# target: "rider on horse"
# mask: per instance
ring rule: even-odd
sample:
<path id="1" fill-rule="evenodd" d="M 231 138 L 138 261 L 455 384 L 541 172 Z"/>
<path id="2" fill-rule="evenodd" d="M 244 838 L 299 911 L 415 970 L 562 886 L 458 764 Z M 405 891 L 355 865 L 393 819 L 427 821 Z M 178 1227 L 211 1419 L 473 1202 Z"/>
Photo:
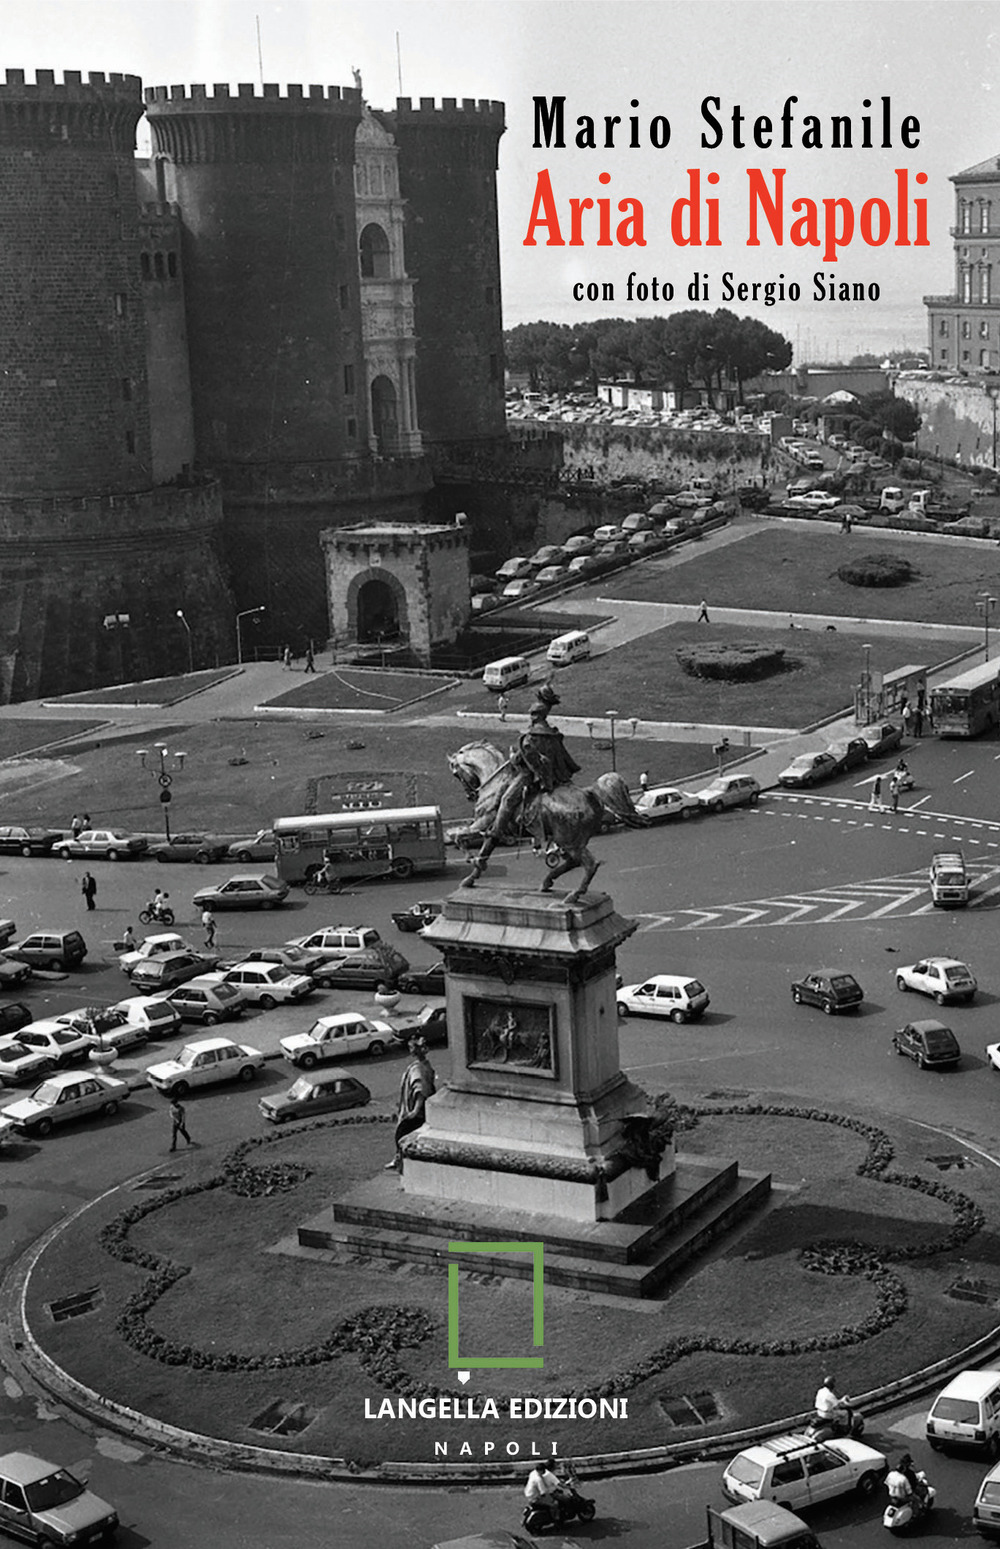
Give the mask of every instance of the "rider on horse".
<path id="1" fill-rule="evenodd" d="M 561 701 L 549 683 L 542 683 L 537 692 L 537 697 L 529 713 L 529 726 L 519 739 L 519 745 L 511 760 L 516 773 L 498 808 L 493 829 L 494 835 L 499 838 L 511 830 L 517 832 L 520 827 L 518 815 L 533 797 L 571 783 L 573 775 L 581 769 L 566 748 L 562 733 L 548 723 L 548 712 Z"/>

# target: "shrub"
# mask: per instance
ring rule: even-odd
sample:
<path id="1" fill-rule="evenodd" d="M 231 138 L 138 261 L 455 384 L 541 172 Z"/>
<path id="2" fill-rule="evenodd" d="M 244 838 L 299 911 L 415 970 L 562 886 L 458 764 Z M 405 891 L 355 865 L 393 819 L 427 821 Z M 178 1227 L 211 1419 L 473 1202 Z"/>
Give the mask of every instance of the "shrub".
<path id="1" fill-rule="evenodd" d="M 734 682 L 761 680 L 787 670 L 786 651 L 768 644 L 748 640 L 725 643 L 711 643 L 688 646 L 677 650 L 676 657 L 683 671 L 689 675 L 701 678 Z"/>
<path id="2" fill-rule="evenodd" d="M 839 579 L 850 585 L 864 587 L 894 587 L 904 585 L 912 579 L 912 567 L 908 561 L 897 556 L 875 553 L 860 556 L 839 566 L 837 572 Z"/>

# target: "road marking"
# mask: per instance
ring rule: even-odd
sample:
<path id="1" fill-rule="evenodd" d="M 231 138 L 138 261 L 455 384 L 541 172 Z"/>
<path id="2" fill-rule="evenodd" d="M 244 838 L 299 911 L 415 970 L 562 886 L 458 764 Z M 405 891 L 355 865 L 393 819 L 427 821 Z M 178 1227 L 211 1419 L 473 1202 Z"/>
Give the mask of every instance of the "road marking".
<path id="1" fill-rule="evenodd" d="M 975 772 L 974 770 L 970 770 L 952 781 L 953 784 L 957 784 L 972 776 Z"/>
<path id="2" fill-rule="evenodd" d="M 924 797 L 910 804 L 910 810 L 914 810 L 930 800 L 930 793 Z"/>

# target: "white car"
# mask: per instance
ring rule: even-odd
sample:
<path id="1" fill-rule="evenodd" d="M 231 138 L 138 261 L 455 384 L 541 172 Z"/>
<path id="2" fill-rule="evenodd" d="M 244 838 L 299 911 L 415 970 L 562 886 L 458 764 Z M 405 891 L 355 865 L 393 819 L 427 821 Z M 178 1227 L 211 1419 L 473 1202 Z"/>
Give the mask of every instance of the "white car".
<path id="1" fill-rule="evenodd" d="M 616 991 L 616 1004 L 619 1017 L 635 1014 L 666 1017 L 677 1024 L 700 1018 L 711 1003 L 708 992 L 700 981 L 690 976 L 661 974 L 640 983 L 619 986 Z"/>
<path id="2" fill-rule="evenodd" d="M 829 752 L 801 753 L 778 776 L 779 783 L 784 786 L 805 786 L 826 779 L 837 772 L 837 761 Z"/>
<path id="3" fill-rule="evenodd" d="M 112 1048 L 119 1052 L 145 1044 L 149 1035 L 148 1027 L 129 1019 L 128 1015 L 111 1007 L 83 1007 L 60 1015 L 54 1019 L 71 1031 L 78 1032 L 87 1038 L 91 1048 L 99 1047 Z"/>
<path id="4" fill-rule="evenodd" d="M 727 1466 L 722 1476 L 722 1491 L 729 1500 L 737 1504 L 760 1500 L 776 1502 L 795 1512 L 801 1509 L 855 1490 L 865 1496 L 872 1495 L 888 1473 L 888 1461 L 884 1455 L 858 1440 L 841 1438 L 824 1443 L 813 1441 L 804 1432 L 769 1438 L 740 1452 Z"/>
<path id="5" fill-rule="evenodd" d="M 291 1035 L 279 1041 L 282 1053 L 296 1066 L 307 1070 L 322 1062 L 338 1061 L 347 1054 L 366 1054 L 377 1057 L 398 1046 L 391 1026 L 386 1022 L 367 1018 L 355 1013 L 343 1013 L 319 1018 L 307 1032 Z"/>
<path id="6" fill-rule="evenodd" d="M 306 936 L 290 940 L 286 945 L 321 957 L 324 962 L 339 960 L 356 952 L 364 951 L 377 945 L 381 938 L 377 929 L 370 927 L 349 927 L 339 925 L 319 929 Z"/>
<path id="7" fill-rule="evenodd" d="M 949 1001 L 960 1001 L 971 1002 L 978 987 L 976 979 L 967 965 L 958 960 L 944 957 L 927 957 L 910 966 L 898 968 L 895 972 L 897 988 L 902 991 L 915 991 L 933 997 L 939 1006 Z"/>
<path id="8" fill-rule="evenodd" d="M 721 812 L 724 808 L 757 803 L 762 789 L 755 777 L 743 775 L 723 775 L 712 781 L 708 786 L 696 793 L 702 809 L 712 812 Z"/>
<path id="9" fill-rule="evenodd" d="M 995 1043 L 990 1045 L 986 1046 L 985 1051 L 989 1062 L 994 1070 L 1000 1071 L 1000 1043 Z"/>
<path id="10" fill-rule="evenodd" d="M 177 951 L 185 951 L 198 954 L 199 949 L 174 932 L 152 934 L 146 937 L 137 948 L 120 954 L 118 960 L 120 967 L 128 976 L 136 964 L 149 958 Z"/>
<path id="11" fill-rule="evenodd" d="M 109 1117 L 116 1113 L 119 1105 L 129 1097 L 129 1083 L 100 1073 L 85 1071 L 52 1073 L 29 1097 L 2 1109 L 2 1117 L 11 1122 L 19 1134 L 46 1136 L 56 1123 L 67 1122 L 96 1113 Z"/>
<path id="12" fill-rule="evenodd" d="M 841 503 L 839 497 L 817 489 L 803 494 L 792 496 L 786 501 L 787 505 L 816 510 L 830 509 Z M 811 456 L 807 461 L 808 466 L 823 466 L 822 459 L 815 459 Z"/>
<path id="13" fill-rule="evenodd" d="M 145 1028 L 149 1038 L 167 1037 L 178 1031 L 181 1025 L 181 1016 L 168 1001 L 160 997 L 133 996 L 119 1001 L 112 1009 L 125 1015 L 127 1021 Z"/>
<path id="14" fill-rule="evenodd" d="M 9 1035 L 0 1040 L 0 1087 L 25 1081 L 37 1081 L 52 1068 L 52 1061 L 47 1055 L 18 1041 L 16 1035 Z"/>
<path id="15" fill-rule="evenodd" d="M 245 1001 L 259 1005 L 265 1010 L 272 1009 L 278 1004 L 297 1001 L 312 993 L 316 987 L 314 979 L 308 975 L 291 972 L 280 965 L 248 961 L 241 963 L 219 975 L 207 975 L 203 977 L 237 988 Z"/>
<path id="16" fill-rule="evenodd" d="M 40 1019 L 17 1031 L 18 1041 L 48 1057 L 53 1065 L 65 1066 L 86 1058 L 92 1045 L 90 1039 L 78 1030 L 70 1028 L 55 1019 Z"/>
<path id="17" fill-rule="evenodd" d="M 147 1083 L 167 1095 L 183 1096 L 193 1088 L 234 1080 L 252 1081 L 265 1062 L 261 1051 L 220 1038 L 207 1038 L 187 1044 L 175 1059 L 148 1067 L 145 1072 Z"/>
<path id="18" fill-rule="evenodd" d="M 698 797 L 679 788 L 667 787 L 648 787 L 635 802 L 636 810 L 652 823 L 656 823 L 676 818 L 687 819 L 701 811 Z"/>

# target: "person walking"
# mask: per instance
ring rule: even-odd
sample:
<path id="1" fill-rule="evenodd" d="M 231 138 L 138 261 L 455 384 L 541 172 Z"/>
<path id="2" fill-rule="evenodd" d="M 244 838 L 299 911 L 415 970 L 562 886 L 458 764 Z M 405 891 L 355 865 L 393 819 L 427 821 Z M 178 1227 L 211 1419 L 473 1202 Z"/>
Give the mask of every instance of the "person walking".
<path id="1" fill-rule="evenodd" d="M 74 813 L 71 820 L 71 835 L 74 841 L 77 839 L 84 826 L 82 818 L 79 814 Z"/>
<path id="2" fill-rule="evenodd" d="M 890 804 L 891 810 L 893 814 L 897 813 L 899 800 L 900 788 L 900 782 L 898 774 L 894 773 L 891 777 L 889 782 Z"/>
<path id="3" fill-rule="evenodd" d="M 193 1143 L 186 1127 L 186 1110 L 178 1097 L 174 1096 L 171 1100 L 169 1109 L 172 1127 L 170 1151 L 174 1152 L 177 1148 L 178 1137 L 182 1135 L 189 1148 Z"/>
<path id="4" fill-rule="evenodd" d="M 205 948 L 211 950 L 216 945 L 216 920 L 214 914 L 210 908 L 206 907 L 202 914 L 201 922 L 205 932 Z"/>
<path id="5" fill-rule="evenodd" d="M 640 773 L 639 780 L 639 784 L 642 795 L 648 791 L 649 785 L 649 779 L 648 772 L 644 770 Z"/>
<path id="6" fill-rule="evenodd" d="M 869 811 L 880 811 L 884 810 L 882 800 L 881 787 L 881 777 L 877 776 L 872 785 L 869 807 Z"/>
<path id="7" fill-rule="evenodd" d="M 86 901 L 87 911 L 94 911 L 96 907 L 97 884 L 91 873 L 86 871 L 81 882 L 81 891 Z"/>
<path id="8" fill-rule="evenodd" d="M 131 924 L 127 924 L 124 930 L 121 943 L 121 949 L 124 951 L 132 951 L 136 949 L 137 944 L 133 928 Z"/>
<path id="9" fill-rule="evenodd" d="M 695 622 L 710 622 L 707 601 L 703 598 L 700 604 L 700 608 Z"/>
<path id="10" fill-rule="evenodd" d="M 314 653 L 311 641 L 306 650 L 305 657 L 305 666 L 304 671 L 307 673 L 315 673 Z"/>
<path id="11" fill-rule="evenodd" d="M 291 670 L 292 664 L 292 654 L 290 646 L 286 646 L 283 650 L 282 655 L 285 670 Z"/>
<path id="12" fill-rule="evenodd" d="M 499 715 L 499 719 L 501 723 L 506 721 L 508 702 L 507 696 L 502 691 L 498 697 L 497 704 Z"/>

